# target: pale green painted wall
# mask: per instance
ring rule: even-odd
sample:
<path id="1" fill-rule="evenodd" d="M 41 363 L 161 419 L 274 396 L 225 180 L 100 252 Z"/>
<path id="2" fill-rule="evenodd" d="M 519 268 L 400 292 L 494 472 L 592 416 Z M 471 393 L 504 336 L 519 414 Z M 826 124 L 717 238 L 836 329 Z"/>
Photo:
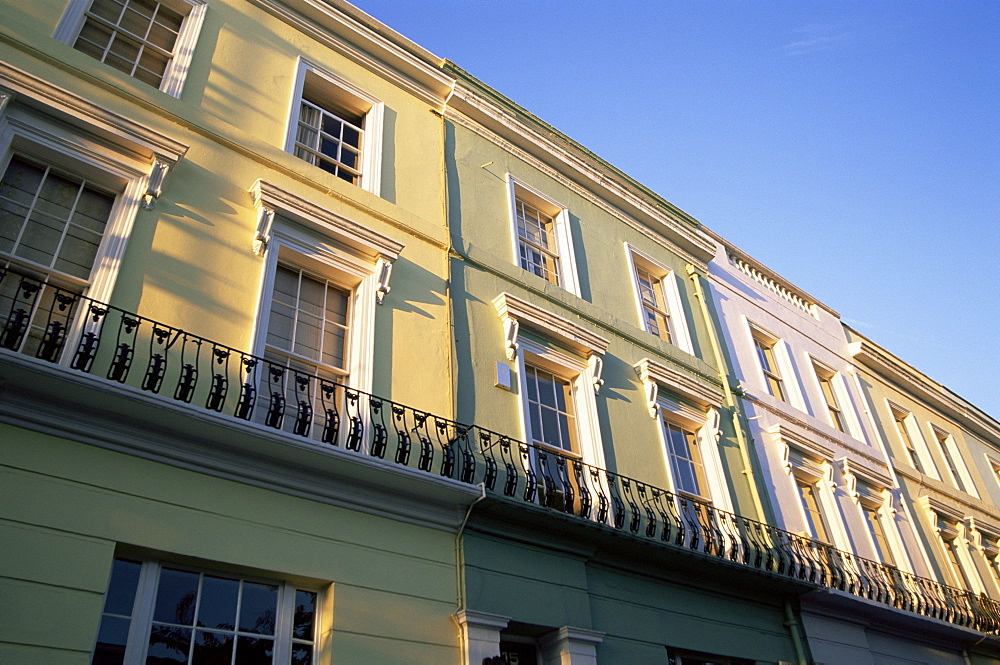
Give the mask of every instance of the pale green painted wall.
<path id="1" fill-rule="evenodd" d="M 5 514 L 0 526 L 0 663 L 86 663 L 94 641 L 116 543 L 233 566 L 274 572 L 278 577 L 295 577 L 332 583 L 333 631 L 329 649 L 335 663 L 425 663 L 429 665 L 458 661 L 458 633 L 450 615 L 455 611 L 456 585 L 453 534 L 276 493 L 5 425 L 0 430 L 4 446 L 0 500 Z"/>
<path id="2" fill-rule="evenodd" d="M 553 628 L 564 626 L 589 629 L 606 633 L 597 651 L 598 663 L 668 663 L 665 646 L 771 662 L 795 660 L 790 636 L 784 625 L 783 607 L 779 599 L 722 593 L 711 579 L 690 580 L 690 585 L 679 580 L 667 581 L 669 570 L 663 570 L 663 577 L 643 575 L 588 561 L 589 552 L 574 554 L 563 547 L 556 549 L 540 534 L 537 546 L 509 541 L 471 529 L 465 536 L 466 580 L 469 608 L 509 617 L 514 621 Z M 624 561 L 623 568 L 635 565 Z"/>
<path id="3" fill-rule="evenodd" d="M 698 380 L 715 385 L 708 377 L 717 377 L 703 317 L 693 302 L 693 288 L 685 272 L 685 261 L 546 174 L 467 128 L 448 122 L 445 145 L 449 168 L 449 218 L 454 246 L 467 260 L 457 256 L 452 263 L 454 293 L 459 418 L 514 436 L 522 435 L 516 374 L 511 392 L 494 387 L 496 361 L 515 367 L 504 355 L 502 325 L 491 300 L 504 291 L 537 304 L 610 340 L 604 359 L 604 384 L 596 400 L 608 468 L 661 487 L 668 488 L 665 460 L 655 422 L 647 413 L 643 387 L 632 366 L 646 357 L 681 369 Z M 569 208 L 582 299 L 519 268 L 513 255 L 506 176 L 507 172 Z M 674 270 L 697 357 L 647 334 L 640 326 L 625 247 L 626 241 Z"/>

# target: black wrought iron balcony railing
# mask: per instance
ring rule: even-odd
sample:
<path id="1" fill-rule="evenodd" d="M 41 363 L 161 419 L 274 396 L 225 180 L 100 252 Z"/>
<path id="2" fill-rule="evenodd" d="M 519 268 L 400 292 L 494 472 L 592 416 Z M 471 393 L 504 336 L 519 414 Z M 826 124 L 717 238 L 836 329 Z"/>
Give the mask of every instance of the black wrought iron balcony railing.
<path id="1" fill-rule="evenodd" d="M 845 592 L 889 606 L 988 633 L 1000 633 L 1000 603 L 991 598 L 923 578 L 711 505 L 593 465 L 560 451 L 534 445 L 473 425 L 463 424 L 355 389 L 272 359 L 259 357 L 43 282 L 9 268 L 0 270 L 0 352 L 25 354 L 140 391 L 154 394 L 263 428 L 314 441 L 319 446 L 338 447 L 468 484 L 481 484 L 494 495 L 560 513 L 638 538 L 763 572 Z"/>

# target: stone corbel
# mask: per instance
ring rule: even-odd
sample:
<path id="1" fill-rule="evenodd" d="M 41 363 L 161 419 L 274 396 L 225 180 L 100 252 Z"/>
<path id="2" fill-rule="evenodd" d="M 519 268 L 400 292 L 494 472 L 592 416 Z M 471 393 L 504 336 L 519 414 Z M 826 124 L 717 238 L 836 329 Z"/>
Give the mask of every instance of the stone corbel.
<path id="1" fill-rule="evenodd" d="M 886 498 L 882 508 L 886 515 L 894 519 L 898 512 L 897 506 L 901 500 L 901 490 L 898 488 L 889 488 L 885 490 Z"/>
<path id="2" fill-rule="evenodd" d="M 658 397 L 659 387 L 656 381 L 647 376 L 643 380 L 645 390 L 645 394 L 648 412 L 652 418 L 656 418 L 658 410 Z"/>
<path id="3" fill-rule="evenodd" d="M 982 532 L 976 526 L 974 518 L 966 518 L 965 522 L 965 532 L 969 541 L 978 549 L 982 550 L 984 546 L 983 543 L 984 541 Z"/>
<path id="4" fill-rule="evenodd" d="M 842 473 L 845 484 L 845 490 L 850 498 L 855 504 L 859 504 L 860 500 L 860 493 L 858 490 L 858 480 L 856 475 L 851 472 L 850 468 L 845 460 L 840 460 L 842 467 Z"/>
<path id="5" fill-rule="evenodd" d="M 504 321 L 505 347 L 507 359 L 511 361 L 515 359 L 519 346 L 517 341 L 519 333 L 519 323 L 517 319 L 507 318 Z"/>
<path id="6" fill-rule="evenodd" d="M 263 257 L 266 251 L 269 240 L 275 212 L 273 210 L 261 205 L 259 207 L 257 225 L 254 238 L 252 244 L 253 253 L 259 257 Z"/>
<path id="7" fill-rule="evenodd" d="M 169 170 L 170 165 L 157 159 L 154 163 L 148 178 L 147 188 L 142 198 L 142 207 L 146 210 L 152 210 L 162 192 L 162 184 Z"/>
<path id="8" fill-rule="evenodd" d="M 783 439 L 779 439 L 776 445 L 778 446 L 781 459 L 781 465 L 787 475 L 792 475 L 793 471 L 793 465 L 790 457 L 791 447 Z"/>
<path id="9" fill-rule="evenodd" d="M 589 357 L 588 361 L 588 365 L 592 379 L 595 394 L 599 393 L 601 387 L 604 383 L 603 379 L 601 378 L 603 370 L 603 360 L 600 355 L 594 354 Z"/>
<path id="10" fill-rule="evenodd" d="M 0 113 L 3 113 L 6 109 L 13 101 L 14 97 L 13 93 L 4 91 L 0 91 Z"/>
<path id="11" fill-rule="evenodd" d="M 389 293 L 391 289 L 389 285 L 392 269 L 392 263 L 383 258 L 379 258 L 376 268 L 376 273 L 377 277 L 375 294 L 377 304 L 382 306 L 385 296 Z"/>
<path id="12" fill-rule="evenodd" d="M 722 433 L 721 426 L 721 416 L 720 411 L 716 408 L 710 408 L 707 412 L 705 432 L 711 439 L 713 443 L 718 444 L 721 438 Z"/>
<path id="13" fill-rule="evenodd" d="M 827 460 L 822 461 L 822 476 L 820 482 L 828 487 L 833 493 L 838 489 L 838 484 L 834 477 L 834 465 Z"/>

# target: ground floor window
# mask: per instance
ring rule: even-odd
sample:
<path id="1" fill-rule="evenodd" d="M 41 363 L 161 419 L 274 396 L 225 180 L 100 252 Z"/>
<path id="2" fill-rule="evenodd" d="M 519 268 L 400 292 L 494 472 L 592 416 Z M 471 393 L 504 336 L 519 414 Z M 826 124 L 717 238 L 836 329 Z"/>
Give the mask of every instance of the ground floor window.
<path id="1" fill-rule="evenodd" d="M 160 665 L 224 664 L 229 665 L 310 665 L 314 662 L 319 592 L 281 581 L 199 569 L 157 561 L 118 557 L 114 562 L 91 665 L 121 665 L 142 663 Z"/>

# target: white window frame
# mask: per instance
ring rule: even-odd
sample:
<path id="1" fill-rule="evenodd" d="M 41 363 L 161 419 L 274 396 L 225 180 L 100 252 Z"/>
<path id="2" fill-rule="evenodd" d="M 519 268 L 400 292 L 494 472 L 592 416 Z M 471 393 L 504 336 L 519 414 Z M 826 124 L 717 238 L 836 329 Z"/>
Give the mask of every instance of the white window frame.
<path id="1" fill-rule="evenodd" d="M 666 474 L 672 488 L 677 488 L 671 469 L 669 449 L 663 421 L 669 421 L 697 435 L 702 464 L 708 487 L 701 489 L 708 495 L 700 497 L 720 509 L 733 512 L 733 504 L 718 448 L 721 432 L 720 428 L 723 397 L 721 390 L 706 385 L 679 371 L 648 358 L 644 358 L 633 366 L 643 385 L 648 413 L 655 420 Z"/>
<path id="2" fill-rule="evenodd" d="M 964 459 L 960 453 L 953 434 L 930 423 L 932 437 L 933 436 L 939 447 L 945 463 L 945 467 L 953 487 L 978 498 L 978 493 L 966 466 Z M 955 467 L 953 471 L 951 466 Z"/>
<path id="3" fill-rule="evenodd" d="M 813 370 L 813 376 L 822 409 L 824 413 L 823 418 L 831 427 L 857 440 L 861 440 L 861 425 L 857 417 L 849 391 L 842 374 L 831 367 L 808 354 L 808 360 Z M 843 428 L 834 423 L 822 384 L 824 380 L 828 382 L 835 402 L 834 406 L 839 413 Z"/>
<path id="4" fill-rule="evenodd" d="M 970 543 L 966 536 L 964 521 L 952 522 L 946 518 L 938 516 L 936 530 L 939 536 L 941 545 L 944 549 L 945 561 L 951 571 L 953 579 L 958 582 L 957 586 L 977 594 L 986 592 L 984 585 L 977 568 L 969 553 L 969 547 Z"/>
<path id="5" fill-rule="evenodd" d="M 665 466 L 671 489 L 674 493 L 710 502 L 715 507 L 730 512 L 734 512 L 717 447 L 719 439 L 719 411 L 713 407 L 704 412 L 695 409 L 660 388 L 658 392 L 656 422 Z M 697 440 L 697 449 L 699 454 L 707 487 L 701 488 L 701 494 L 695 495 L 678 488 L 677 480 L 673 476 L 670 447 L 666 437 L 665 423 L 667 422 L 693 433 Z"/>
<path id="6" fill-rule="evenodd" d="M 886 404 L 893 422 L 893 432 L 902 447 L 907 458 L 910 454 L 907 449 L 906 442 L 901 440 L 897 423 L 902 426 L 917 456 L 917 460 L 923 468 L 918 471 L 940 480 L 936 465 L 930 454 L 915 417 L 910 411 L 886 399 Z M 896 419 L 898 413 L 902 418 Z"/>
<path id="7" fill-rule="evenodd" d="M 894 518 L 896 512 L 893 506 L 893 494 L 883 482 L 871 475 L 867 476 L 861 468 L 846 459 L 842 461 L 845 479 L 848 484 L 848 490 L 858 507 L 866 538 L 874 559 L 908 572 L 912 572 L 901 537 Z M 866 511 L 872 511 L 885 539 L 891 561 L 886 561 L 878 556 L 879 548 L 874 537 L 870 532 Z"/>
<path id="8" fill-rule="evenodd" d="M 783 402 L 805 412 L 805 406 L 803 398 L 799 390 L 796 372 L 786 343 L 778 336 L 771 333 L 757 323 L 746 319 L 749 338 L 749 347 L 753 360 L 754 373 L 758 384 L 763 390 L 766 395 L 779 402 Z M 772 395 L 768 380 L 757 353 L 756 344 L 758 340 L 764 345 L 771 349 L 771 354 L 774 359 L 784 398 Z"/>
<path id="9" fill-rule="evenodd" d="M 553 234 L 556 245 L 555 254 L 559 269 L 559 285 L 554 284 L 577 296 L 581 294 L 573 245 L 568 208 L 507 172 L 506 179 L 508 198 L 508 214 L 511 227 L 512 255 L 514 264 L 520 268 L 520 242 L 517 227 L 516 202 L 519 199 L 539 209 L 539 211 L 551 217 L 553 221 Z"/>
<path id="10" fill-rule="evenodd" d="M 987 453 L 985 456 L 987 462 L 987 466 L 990 470 L 994 481 L 1000 489 L 1000 459 Z"/>
<path id="11" fill-rule="evenodd" d="M 520 351 L 517 356 L 517 366 L 523 440 L 539 447 L 582 459 L 586 463 L 604 468 L 603 446 L 594 389 L 594 378 L 591 365 L 582 359 L 561 351 L 552 346 L 521 336 L 519 340 Z M 526 383 L 526 364 L 545 370 L 570 383 L 576 424 L 577 451 L 549 446 L 532 438 Z"/>
<path id="12" fill-rule="evenodd" d="M 646 270 L 654 277 L 659 280 L 660 292 L 668 318 L 670 343 L 693 355 L 694 351 L 692 341 L 679 291 L 675 272 L 654 259 L 647 254 L 636 249 L 626 242 L 625 247 L 640 326 L 647 330 L 645 322 L 645 313 L 638 283 L 637 266 L 641 265 Z"/>
<path id="13" fill-rule="evenodd" d="M 298 58 L 288 118 L 284 150 L 294 155 L 297 131 L 304 89 L 308 78 L 313 79 L 309 84 L 324 88 L 323 93 L 341 101 L 344 105 L 358 108 L 358 113 L 364 117 L 364 123 L 360 159 L 360 175 L 357 186 L 375 195 L 380 196 L 382 172 L 382 157 L 384 114 L 384 103 L 366 91 L 334 73 L 304 58 Z M 326 173 L 331 179 L 340 180 L 336 175 Z"/>
<path id="14" fill-rule="evenodd" d="M 206 0 L 156 0 L 185 16 L 178 35 L 171 58 L 159 87 L 161 91 L 175 98 L 180 96 L 187 76 L 208 5 Z M 72 47 L 86 20 L 86 13 L 93 4 L 93 0 L 70 0 L 53 34 L 53 38 Z"/>
<path id="15" fill-rule="evenodd" d="M 793 473 L 791 477 L 797 499 L 796 503 L 803 528 L 800 532 L 811 539 L 826 543 L 835 547 L 835 531 L 832 523 L 828 516 L 829 512 L 827 508 L 822 480 L 800 473 Z M 811 525 L 812 520 L 805 505 L 806 499 L 802 492 L 803 485 L 812 489 L 822 528 L 828 540 L 823 540 Z"/>
<path id="16" fill-rule="evenodd" d="M 928 494 L 917 499 L 932 530 L 938 537 L 938 545 L 943 556 L 935 556 L 941 571 L 946 572 L 950 580 L 943 580 L 944 583 L 977 593 L 984 593 L 985 589 L 974 562 L 969 555 L 966 525 L 967 518 L 959 507 L 946 503 L 934 496 Z M 955 570 L 955 563 L 951 559 L 950 552 L 954 553 L 959 570 Z M 955 550 L 950 549 L 949 542 L 955 542 Z"/>
<path id="17" fill-rule="evenodd" d="M 264 355 L 275 273 L 279 262 L 301 266 L 328 277 L 352 292 L 349 317 L 351 322 L 347 342 L 349 386 L 370 393 L 374 375 L 375 312 L 382 295 L 388 292 L 388 278 L 392 263 L 403 249 L 403 244 L 264 181 L 257 181 L 251 190 L 258 213 L 257 248 L 264 259 L 258 296 L 258 309 L 253 335 L 253 353 L 259 357 Z"/>
<path id="18" fill-rule="evenodd" d="M 775 492 L 788 491 L 794 499 L 795 519 L 782 518 L 786 530 L 795 531 L 797 524 L 803 527 L 799 532 L 807 535 L 808 530 L 797 482 L 801 481 L 815 487 L 819 507 L 824 518 L 831 546 L 844 551 L 851 551 L 850 540 L 834 494 L 835 484 L 833 480 L 833 450 L 822 445 L 811 437 L 801 434 L 785 425 L 775 424 L 767 430 L 778 449 L 778 455 L 785 473 L 790 480 L 784 491 L 775 483 Z M 786 504 L 779 494 L 776 501 L 779 506 Z"/>
<path id="19" fill-rule="evenodd" d="M 320 585 L 295 583 L 285 579 L 280 575 L 273 576 L 232 570 L 215 566 L 189 565 L 161 559 L 120 553 L 114 559 L 131 560 L 141 565 L 132 611 L 124 659 L 125 665 L 138 665 L 145 662 L 161 569 L 166 568 L 183 570 L 206 575 L 213 575 L 275 585 L 279 586 L 277 602 L 278 615 L 276 619 L 274 642 L 275 663 L 290 663 L 293 643 L 293 627 L 288 620 L 294 611 L 295 591 L 302 590 L 317 594 L 313 622 L 314 631 L 312 663 L 321 662 L 325 648 L 321 639 L 331 622 L 331 608 L 329 586 L 325 589 Z M 286 659 L 278 654 L 289 654 Z M 94 638 L 96 648 L 98 635 Z M 111 581 L 109 572 L 109 589 Z"/>
<path id="20" fill-rule="evenodd" d="M 73 127 L 47 114 L 49 110 L 76 115 L 90 109 L 88 102 L 22 74 L 11 83 L 24 89 L 23 97 L 28 100 L 37 94 L 47 100 L 58 98 L 61 103 L 58 108 L 41 110 L 17 103 L 20 94 L 4 92 L 5 77 L 0 76 L 0 173 L 5 172 L 14 152 L 24 154 L 32 161 L 46 163 L 58 170 L 82 176 L 117 194 L 88 280 L 83 280 L 12 257 L 11 262 L 48 275 L 63 285 L 71 286 L 98 301 L 109 302 L 134 223 L 141 208 L 151 208 L 159 195 L 160 183 L 168 168 L 181 158 L 187 148 L 160 135 L 146 135 L 117 117 L 95 117 L 96 123 L 80 122 Z M 148 149 L 150 140 L 157 141 L 162 151 Z M 98 133 L 108 136 L 104 141 L 92 137 Z"/>

